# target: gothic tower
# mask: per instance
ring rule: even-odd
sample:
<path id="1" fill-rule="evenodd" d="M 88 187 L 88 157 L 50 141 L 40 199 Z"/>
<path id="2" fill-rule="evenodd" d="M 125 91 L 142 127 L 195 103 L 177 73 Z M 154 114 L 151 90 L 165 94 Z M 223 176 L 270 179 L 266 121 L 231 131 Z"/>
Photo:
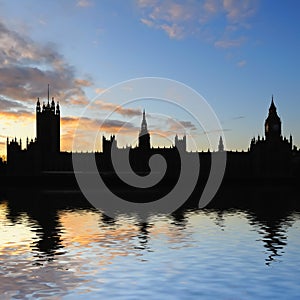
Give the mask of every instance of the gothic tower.
<path id="1" fill-rule="evenodd" d="M 251 144 L 250 150 L 252 158 L 253 174 L 256 176 L 264 176 L 272 178 L 277 177 L 277 178 L 290 176 L 292 156 L 292 138 L 290 138 L 290 141 L 286 138 L 282 136 L 281 122 L 280 118 L 277 113 L 276 107 L 272 96 L 271 106 L 270 104 L 268 116 L 265 121 L 265 139 L 252 139 Z"/>
<path id="2" fill-rule="evenodd" d="M 219 141 L 218 148 L 218 152 L 223 152 L 224 150 L 224 145 L 223 141 L 222 136 L 220 136 Z"/>
<path id="3" fill-rule="evenodd" d="M 147 128 L 147 124 L 145 116 L 145 109 L 143 112 L 143 117 L 141 125 L 141 129 L 139 135 L 139 142 L 138 147 L 143 150 L 147 150 L 150 149 L 150 135 Z"/>
<path id="4" fill-rule="evenodd" d="M 266 140 L 271 142 L 273 141 L 277 141 L 281 139 L 281 121 L 277 113 L 276 108 L 276 107 L 273 100 L 273 95 L 272 98 L 271 104 L 269 109 L 269 113 L 267 118 L 265 121 L 265 134 Z"/>
<path id="5" fill-rule="evenodd" d="M 44 102 L 42 108 L 38 97 L 36 108 L 36 129 L 37 145 L 39 150 L 42 155 L 49 154 L 58 154 L 60 151 L 60 112 L 59 103 L 55 104 L 53 97 L 50 105 L 49 92 L 49 84 L 48 86 L 48 101 L 46 105 Z"/>

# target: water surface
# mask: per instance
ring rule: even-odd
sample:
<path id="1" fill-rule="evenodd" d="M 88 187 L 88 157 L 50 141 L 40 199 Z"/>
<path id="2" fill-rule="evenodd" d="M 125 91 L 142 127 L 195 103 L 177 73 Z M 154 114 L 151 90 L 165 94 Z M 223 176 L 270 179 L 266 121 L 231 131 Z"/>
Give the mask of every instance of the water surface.
<path id="1" fill-rule="evenodd" d="M 77 195 L 70 193 L 44 193 L 18 193 L 9 193 L 2 196 L 0 204 L 0 289 L 1 299 L 33 299 L 37 298 L 56 299 L 160 299 L 166 298 L 172 299 L 298 299 L 300 295 L 300 214 L 296 211 L 278 210 L 274 211 L 226 210 L 187 210 L 171 215 L 152 215 L 145 223 L 130 215 L 118 215 L 115 219 L 111 219 L 92 207 Z"/>

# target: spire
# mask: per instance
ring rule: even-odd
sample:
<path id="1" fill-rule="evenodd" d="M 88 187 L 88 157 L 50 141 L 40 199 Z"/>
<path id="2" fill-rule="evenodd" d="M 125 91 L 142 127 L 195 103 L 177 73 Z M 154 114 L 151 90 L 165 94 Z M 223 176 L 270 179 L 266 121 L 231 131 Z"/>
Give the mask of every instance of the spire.
<path id="1" fill-rule="evenodd" d="M 139 134 L 139 138 L 138 147 L 145 150 L 150 149 L 150 135 L 147 128 L 147 124 L 145 114 L 145 110 L 143 110 L 143 117 L 141 125 L 141 129 Z"/>
<path id="2" fill-rule="evenodd" d="M 49 86 L 49 82 L 48 84 L 48 104 L 49 106 L 50 97 Z"/>
<path id="3" fill-rule="evenodd" d="M 145 110 L 143 110 L 143 117 L 141 127 L 141 133 L 143 134 L 148 133 L 147 126 L 147 124 L 145 114 Z"/>
<path id="4" fill-rule="evenodd" d="M 222 136 L 220 136 L 219 141 L 218 150 L 219 152 L 223 152 L 224 150 L 224 146 Z"/>
<path id="5" fill-rule="evenodd" d="M 272 94 L 272 99 L 271 104 L 269 110 L 272 111 L 276 111 L 276 107 L 274 103 L 273 95 Z"/>

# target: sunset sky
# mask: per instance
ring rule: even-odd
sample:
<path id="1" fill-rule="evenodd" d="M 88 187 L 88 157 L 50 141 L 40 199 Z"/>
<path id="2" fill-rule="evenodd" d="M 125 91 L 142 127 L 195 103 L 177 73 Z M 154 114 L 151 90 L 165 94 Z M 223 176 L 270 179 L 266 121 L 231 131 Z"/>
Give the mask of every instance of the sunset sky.
<path id="1" fill-rule="evenodd" d="M 82 130 L 87 132 L 99 129 L 99 125 L 108 114 L 124 102 L 121 93 L 119 98 L 106 96 L 100 99 L 97 95 L 118 83 L 140 77 L 162 77 L 182 82 L 202 95 L 211 106 L 219 118 L 225 134 L 227 149 L 247 149 L 251 138 L 263 134 L 263 126 L 273 94 L 283 125 L 283 135 L 293 134 L 295 145 L 300 146 L 300 58 L 300 2 L 296 0 L 275 1 L 267 0 L 188 0 L 184 1 L 166 0 L 135 0 L 130 1 L 102 0 L 26 1 L 2 0 L 0 7 L 0 154 L 6 154 L 5 138 L 22 138 L 24 146 L 27 135 L 30 139 L 35 137 L 35 108 L 36 98 L 46 101 L 48 84 L 50 84 L 50 95 L 61 103 L 61 150 L 71 150 L 74 129 L 86 106 L 92 103 L 94 110 L 85 119 L 85 125 Z M 137 136 L 141 120 L 141 109 L 146 108 L 149 129 L 172 140 L 176 132 L 183 132 L 176 124 L 180 123 L 195 136 L 204 134 L 187 114 L 168 108 L 162 103 L 144 100 L 118 109 L 105 124 L 102 134 L 118 133 L 118 129 L 123 125 L 123 130 L 118 134 L 119 146 L 134 142 Z M 163 138 L 152 138 L 154 146 L 168 144 Z M 88 150 L 84 139 L 77 150 Z M 198 149 L 207 149 L 199 142 Z"/>

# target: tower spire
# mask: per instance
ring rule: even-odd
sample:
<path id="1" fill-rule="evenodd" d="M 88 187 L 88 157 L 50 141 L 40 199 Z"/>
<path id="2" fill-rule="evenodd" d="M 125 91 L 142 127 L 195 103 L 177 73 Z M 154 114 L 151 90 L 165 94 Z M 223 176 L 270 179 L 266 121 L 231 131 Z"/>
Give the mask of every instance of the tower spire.
<path id="1" fill-rule="evenodd" d="M 49 105 L 50 97 L 49 86 L 49 82 L 48 84 L 48 103 Z"/>
<path id="2" fill-rule="evenodd" d="M 274 99 L 272 94 L 272 97 L 271 104 L 269 110 L 274 111 L 276 111 L 276 107 L 274 103 Z"/>
<path id="3" fill-rule="evenodd" d="M 146 116 L 145 115 L 145 110 L 143 110 L 143 116 L 141 125 L 141 129 L 139 135 L 139 148 L 146 150 L 146 149 L 150 149 L 150 135 L 147 128 Z"/>
<path id="4" fill-rule="evenodd" d="M 143 117 L 141 127 L 141 133 L 146 134 L 144 133 L 148 133 L 147 124 L 145 114 L 145 108 L 143 111 Z"/>
<path id="5" fill-rule="evenodd" d="M 219 152 L 223 152 L 224 150 L 224 146 L 222 136 L 220 136 L 219 141 L 218 150 Z"/>

